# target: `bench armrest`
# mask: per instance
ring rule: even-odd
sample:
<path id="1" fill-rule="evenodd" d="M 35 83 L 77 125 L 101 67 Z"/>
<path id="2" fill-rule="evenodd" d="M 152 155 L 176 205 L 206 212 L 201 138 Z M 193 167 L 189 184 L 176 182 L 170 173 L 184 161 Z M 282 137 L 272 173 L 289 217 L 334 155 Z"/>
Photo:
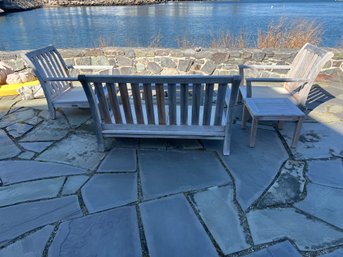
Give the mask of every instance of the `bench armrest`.
<path id="1" fill-rule="evenodd" d="M 308 83 L 308 80 L 295 78 L 248 78 L 246 79 L 246 83 L 247 91 L 246 89 L 247 95 L 246 97 L 252 97 L 252 82 L 264 82 L 270 83 L 289 82 L 297 82 L 301 83 L 303 82 L 304 84 Z"/>

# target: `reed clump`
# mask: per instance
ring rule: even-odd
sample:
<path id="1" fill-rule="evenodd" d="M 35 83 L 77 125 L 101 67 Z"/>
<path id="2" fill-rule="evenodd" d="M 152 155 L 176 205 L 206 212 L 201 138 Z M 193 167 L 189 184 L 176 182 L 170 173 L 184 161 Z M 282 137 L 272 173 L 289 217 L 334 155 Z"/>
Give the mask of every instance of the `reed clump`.
<path id="1" fill-rule="evenodd" d="M 320 43 L 323 32 L 322 26 L 314 21 L 302 20 L 290 21 L 286 19 L 281 19 L 276 23 L 271 23 L 266 31 L 258 31 L 258 35 L 256 45 L 257 48 L 301 48 L 304 44 L 308 42 L 317 45 Z"/>

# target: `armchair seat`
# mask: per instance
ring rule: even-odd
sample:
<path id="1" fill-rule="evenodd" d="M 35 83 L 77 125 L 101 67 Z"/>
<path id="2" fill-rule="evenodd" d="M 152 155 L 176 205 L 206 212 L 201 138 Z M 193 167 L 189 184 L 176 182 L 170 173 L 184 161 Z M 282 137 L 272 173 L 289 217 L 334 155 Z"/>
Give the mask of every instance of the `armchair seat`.
<path id="1" fill-rule="evenodd" d="M 72 102 L 72 107 L 87 108 L 89 108 L 89 104 L 85 93 L 82 87 L 72 87 L 54 99 L 54 103 L 56 107 L 70 107 L 70 106 Z"/>
<path id="2" fill-rule="evenodd" d="M 264 85 L 260 85 L 256 84 L 253 89 L 253 93 L 252 97 L 255 98 L 289 98 L 292 102 L 296 103 L 289 91 L 284 88 L 283 85 L 267 85 L 269 86 Z M 246 98 L 247 94 L 247 87 L 245 86 L 241 86 L 240 89 L 241 95 L 242 93 L 243 98 Z"/>

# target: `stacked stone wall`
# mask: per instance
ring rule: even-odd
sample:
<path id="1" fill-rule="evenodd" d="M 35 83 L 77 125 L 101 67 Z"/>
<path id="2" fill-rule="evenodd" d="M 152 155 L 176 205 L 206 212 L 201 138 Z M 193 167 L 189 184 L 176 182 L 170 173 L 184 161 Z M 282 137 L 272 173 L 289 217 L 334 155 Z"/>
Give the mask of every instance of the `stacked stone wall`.
<path id="1" fill-rule="evenodd" d="M 94 49 L 59 49 L 67 64 L 70 65 L 114 65 L 114 74 L 141 75 L 166 75 L 189 74 L 224 75 L 233 75 L 238 74 L 238 70 L 237 65 L 245 63 L 252 64 L 290 64 L 299 49 L 237 49 L 174 49 L 152 48 L 96 48 Z M 336 54 L 334 58 L 326 64 L 318 78 L 320 80 L 332 80 L 343 79 L 343 49 L 328 49 Z M 16 71 L 22 71 L 28 69 L 27 65 L 20 55 L 26 51 L 14 51 L 10 52 L 0 52 L 0 60 L 11 66 Z M 266 77 L 275 76 L 275 74 L 282 75 L 282 72 L 270 71 L 252 71 L 249 75 Z M 101 74 L 107 71 L 100 71 Z"/>

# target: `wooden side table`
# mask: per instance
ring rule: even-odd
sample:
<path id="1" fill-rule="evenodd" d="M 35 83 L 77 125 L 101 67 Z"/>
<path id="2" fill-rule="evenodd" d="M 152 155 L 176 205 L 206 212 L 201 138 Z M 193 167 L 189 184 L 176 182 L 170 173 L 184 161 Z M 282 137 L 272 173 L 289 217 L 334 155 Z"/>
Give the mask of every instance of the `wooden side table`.
<path id="1" fill-rule="evenodd" d="M 248 110 L 252 118 L 252 122 L 250 140 L 250 147 L 255 147 L 257 128 L 259 121 L 295 121 L 297 122 L 293 137 L 291 146 L 295 147 L 299 137 L 303 120 L 305 115 L 290 99 L 286 98 L 246 98 L 244 101 L 243 110 L 242 125 L 245 129 L 246 125 L 246 114 Z"/>

